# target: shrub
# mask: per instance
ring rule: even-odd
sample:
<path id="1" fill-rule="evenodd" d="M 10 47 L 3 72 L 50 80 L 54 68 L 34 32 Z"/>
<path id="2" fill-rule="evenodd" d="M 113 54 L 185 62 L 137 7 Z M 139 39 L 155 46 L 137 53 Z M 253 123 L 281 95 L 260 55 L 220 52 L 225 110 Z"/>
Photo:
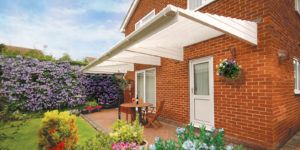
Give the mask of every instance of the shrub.
<path id="1" fill-rule="evenodd" d="M 224 140 L 224 129 L 219 129 L 217 130 L 213 128 L 211 131 L 207 131 L 205 126 L 201 126 L 199 134 L 195 132 L 194 126 L 191 124 L 185 128 L 177 128 L 176 131 L 178 139 L 177 141 L 169 140 L 165 141 L 162 139 L 158 137 L 155 140 L 155 144 L 150 145 L 149 149 L 152 150 L 167 150 L 171 149 L 188 150 L 196 150 L 194 149 L 201 150 L 243 150 L 242 146 L 235 147 L 231 144 L 230 144 L 226 146 Z"/>
<path id="2" fill-rule="evenodd" d="M 44 118 L 42 120 L 41 129 L 40 127 L 39 134 L 39 148 L 42 149 L 74 149 L 76 146 L 78 139 L 76 121 L 76 116 L 72 115 L 68 112 L 58 112 L 58 110 L 53 110 L 55 111 L 49 111 L 44 114 Z"/>
<path id="3" fill-rule="evenodd" d="M 68 63 L 54 63 L 46 61 L 38 61 L 37 59 L 18 57 L 14 58 L 10 58 L 4 57 L 0 55 L 0 62 L 3 62 L 2 71 L 2 75 L 0 76 L 2 87 L 0 87 L 0 93 L 7 97 L 9 99 L 10 107 L 13 111 L 19 109 L 30 111 L 34 111 L 54 109 L 58 109 L 66 107 L 74 107 L 85 103 L 84 88 L 81 81 L 83 77 L 78 68 L 80 67 L 72 66 Z"/>
<path id="4" fill-rule="evenodd" d="M 98 106 L 98 103 L 95 101 L 89 101 L 85 103 L 85 106 L 92 106 L 93 107 Z"/>
<path id="5" fill-rule="evenodd" d="M 85 92 L 89 100 L 90 99 L 94 99 L 101 105 L 106 108 L 117 107 L 120 101 L 120 103 L 122 103 L 123 97 L 123 93 L 117 82 L 115 81 L 113 76 L 109 75 L 97 75 L 87 74 L 89 75 L 85 75 L 83 84 L 85 88 Z"/>
<path id="6" fill-rule="evenodd" d="M 111 150 L 112 148 L 112 144 L 113 142 L 110 136 L 102 131 L 98 131 L 100 132 L 96 135 L 96 137 L 91 138 L 86 141 L 85 142 L 83 146 L 78 146 L 77 149 L 80 150 Z"/>
<path id="7" fill-rule="evenodd" d="M 114 123 L 112 133 L 110 133 L 111 138 L 112 138 L 115 143 L 122 142 L 129 143 L 133 143 L 142 144 L 144 140 L 144 136 L 143 138 L 144 132 L 142 131 L 144 131 L 143 127 L 139 124 L 139 120 L 137 118 L 132 125 L 129 123 L 127 123 L 123 120 L 118 120 L 118 121 Z"/>

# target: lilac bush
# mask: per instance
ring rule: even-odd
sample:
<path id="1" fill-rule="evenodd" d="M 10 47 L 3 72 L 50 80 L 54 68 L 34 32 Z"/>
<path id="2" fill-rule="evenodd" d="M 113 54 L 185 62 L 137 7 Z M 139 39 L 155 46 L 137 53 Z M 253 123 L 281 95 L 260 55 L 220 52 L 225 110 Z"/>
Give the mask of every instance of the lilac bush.
<path id="1" fill-rule="evenodd" d="M 30 111 L 34 111 L 54 109 L 58 109 L 66 107 L 74 107 L 85 103 L 85 96 L 83 83 L 84 77 L 80 72 L 78 66 L 72 66 L 68 63 L 64 62 L 59 63 L 55 63 L 47 61 L 40 61 L 36 59 L 28 58 L 24 58 L 19 56 L 15 58 L 10 58 L 4 57 L 0 55 L 0 61 L 1 71 L 0 75 L 2 87 L 0 89 L 0 94 L 6 96 L 9 100 L 11 104 L 16 109 L 20 109 Z"/>
<path id="2" fill-rule="evenodd" d="M 118 106 L 118 102 L 122 102 L 123 98 L 122 90 L 120 88 L 113 76 L 109 75 L 108 75 L 89 74 L 84 76 L 83 85 L 85 86 L 85 90 L 86 96 L 90 99 L 95 99 L 98 103 L 106 108 L 114 107 Z"/>

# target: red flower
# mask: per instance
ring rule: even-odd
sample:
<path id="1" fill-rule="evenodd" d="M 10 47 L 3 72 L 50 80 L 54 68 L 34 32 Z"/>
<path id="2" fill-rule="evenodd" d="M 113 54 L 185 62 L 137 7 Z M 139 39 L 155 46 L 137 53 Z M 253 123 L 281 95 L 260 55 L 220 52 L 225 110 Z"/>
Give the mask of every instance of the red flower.
<path id="1" fill-rule="evenodd" d="M 89 106 L 85 107 L 86 110 L 91 111 L 94 109 L 92 106 Z"/>
<path id="2" fill-rule="evenodd" d="M 50 149 L 52 150 L 64 150 L 65 144 L 64 142 L 60 142 L 54 147 Z"/>
<path id="3" fill-rule="evenodd" d="M 94 107 L 97 109 L 101 109 L 103 107 L 100 105 Z"/>
<path id="4" fill-rule="evenodd" d="M 49 129 L 48 134 L 52 134 L 56 132 L 56 129 L 54 128 L 50 130 Z"/>

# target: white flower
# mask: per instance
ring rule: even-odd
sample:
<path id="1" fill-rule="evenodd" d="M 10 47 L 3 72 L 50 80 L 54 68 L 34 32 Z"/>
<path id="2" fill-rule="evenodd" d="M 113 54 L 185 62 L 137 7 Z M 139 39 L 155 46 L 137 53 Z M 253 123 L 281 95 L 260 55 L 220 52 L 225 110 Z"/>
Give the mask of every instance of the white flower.
<path id="1" fill-rule="evenodd" d="M 149 146 L 149 150 L 156 150 L 156 148 L 154 144 L 150 144 Z"/>
<path id="2" fill-rule="evenodd" d="M 211 130 L 211 132 L 214 132 L 216 130 L 215 127 L 212 127 Z"/>
<path id="3" fill-rule="evenodd" d="M 155 143 L 157 143 L 160 139 L 160 137 L 155 137 Z"/>
<path id="4" fill-rule="evenodd" d="M 220 128 L 222 129 L 219 129 L 219 132 L 224 132 L 224 128 Z"/>
<path id="5" fill-rule="evenodd" d="M 177 135 L 180 135 L 184 133 L 185 132 L 185 128 L 179 128 L 179 126 L 176 130 Z"/>
<path id="6" fill-rule="evenodd" d="M 233 150 L 233 146 L 234 145 L 230 144 L 226 146 L 226 150 Z"/>
<path id="7" fill-rule="evenodd" d="M 184 142 L 182 146 L 183 149 L 186 150 L 195 150 L 195 145 L 192 141 L 188 140 Z"/>
<path id="8" fill-rule="evenodd" d="M 213 145 L 211 145 L 210 148 L 210 150 L 216 150 L 216 147 Z"/>
<path id="9" fill-rule="evenodd" d="M 201 143 L 199 147 L 200 149 L 204 149 L 207 150 L 208 148 L 207 144 L 205 143 Z"/>
<path id="10" fill-rule="evenodd" d="M 210 136 L 212 134 L 208 132 L 205 133 L 206 136 Z"/>

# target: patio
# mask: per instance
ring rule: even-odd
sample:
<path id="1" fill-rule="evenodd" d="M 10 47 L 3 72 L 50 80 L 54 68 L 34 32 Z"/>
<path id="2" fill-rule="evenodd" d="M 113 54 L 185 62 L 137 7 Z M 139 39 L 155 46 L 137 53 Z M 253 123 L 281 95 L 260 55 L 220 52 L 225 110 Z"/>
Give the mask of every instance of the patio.
<path id="1" fill-rule="evenodd" d="M 118 118 L 118 113 L 117 109 L 105 109 L 100 112 L 89 114 L 83 115 L 84 118 L 93 125 L 96 129 L 105 131 L 106 132 L 110 132 L 113 124 Z M 161 122 L 163 125 L 162 127 L 158 128 L 144 128 L 144 135 L 146 140 L 150 143 L 154 143 L 155 139 L 155 137 L 160 137 L 164 139 L 176 139 L 176 135 L 175 130 L 176 130 L 176 126 Z M 125 113 L 121 113 L 121 119 L 124 119 L 124 121 L 126 117 Z M 129 120 L 131 119 L 129 114 Z"/>

